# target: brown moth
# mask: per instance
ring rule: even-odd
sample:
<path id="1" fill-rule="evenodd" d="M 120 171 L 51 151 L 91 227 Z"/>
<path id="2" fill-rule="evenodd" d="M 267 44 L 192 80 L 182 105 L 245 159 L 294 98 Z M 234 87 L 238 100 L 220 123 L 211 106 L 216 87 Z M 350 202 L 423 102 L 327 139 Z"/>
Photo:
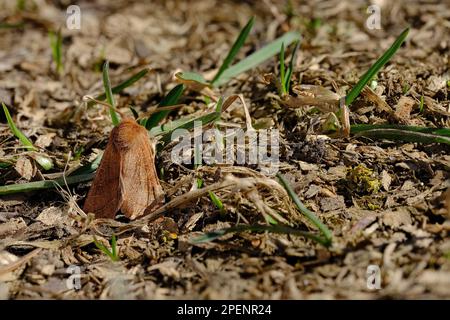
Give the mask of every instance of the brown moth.
<path id="1" fill-rule="evenodd" d="M 113 219 L 119 210 L 130 219 L 134 219 L 143 215 L 146 208 L 151 207 L 146 213 L 153 211 L 162 205 L 164 201 L 164 194 L 158 179 L 154 161 L 155 154 L 146 129 L 131 119 L 125 118 L 111 131 L 108 143 L 103 155 L 102 159 L 84 205 L 84 211 L 94 213 L 97 218 L 109 218 Z"/>

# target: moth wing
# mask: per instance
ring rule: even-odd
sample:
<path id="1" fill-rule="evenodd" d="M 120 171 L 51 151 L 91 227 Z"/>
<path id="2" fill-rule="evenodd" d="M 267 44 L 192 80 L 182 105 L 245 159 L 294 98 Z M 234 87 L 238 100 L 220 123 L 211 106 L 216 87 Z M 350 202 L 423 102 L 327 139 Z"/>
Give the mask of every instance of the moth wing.
<path id="1" fill-rule="evenodd" d="M 155 209 L 163 203 L 163 191 L 158 179 L 154 163 L 154 152 L 152 147 L 146 130 L 140 127 L 140 132 L 135 132 L 135 136 L 133 142 L 123 156 L 121 180 L 122 190 L 124 190 L 123 199 L 121 210 L 128 218 L 133 219 L 143 215 L 146 208 L 151 206 Z"/>
<path id="2" fill-rule="evenodd" d="M 90 189 L 83 208 L 85 212 L 89 213 L 90 212 L 94 213 L 97 218 L 109 218 L 114 219 L 117 212 L 119 210 L 122 203 L 122 196 L 120 187 L 121 155 L 114 143 L 114 134 L 112 133 L 109 141 L 103 155 L 102 160 Z"/>

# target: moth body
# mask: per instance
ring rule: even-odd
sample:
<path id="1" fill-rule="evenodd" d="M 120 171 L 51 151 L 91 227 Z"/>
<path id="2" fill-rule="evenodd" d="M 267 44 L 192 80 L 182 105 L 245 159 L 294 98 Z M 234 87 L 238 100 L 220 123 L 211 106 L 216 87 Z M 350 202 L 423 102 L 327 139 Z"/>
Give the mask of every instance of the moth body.
<path id="1" fill-rule="evenodd" d="M 151 211 L 161 206 L 164 201 L 164 194 L 158 179 L 154 162 L 155 154 L 146 129 L 131 119 L 125 119 L 111 131 L 108 143 L 103 155 L 102 159 L 84 205 L 84 211 L 94 213 L 97 218 L 109 218 L 113 219 L 119 210 L 130 219 L 134 219 L 143 215 L 146 208 L 151 207 Z"/>

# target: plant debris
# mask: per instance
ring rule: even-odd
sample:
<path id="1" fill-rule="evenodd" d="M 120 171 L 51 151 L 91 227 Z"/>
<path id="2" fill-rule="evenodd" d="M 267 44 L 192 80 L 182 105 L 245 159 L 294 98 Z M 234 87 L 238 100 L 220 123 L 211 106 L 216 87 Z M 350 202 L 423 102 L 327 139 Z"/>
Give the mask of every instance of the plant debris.
<path id="1" fill-rule="evenodd" d="M 0 299 L 311 299 L 450 298 L 450 116 L 449 5 L 438 1 L 377 1 L 381 11 L 381 29 L 367 29 L 366 3 L 335 0 L 317 2 L 293 1 L 263 1 L 254 3 L 234 1 L 142 1 L 80 1 L 82 20 L 80 29 L 66 28 L 66 1 L 30 1 L 20 8 L 12 1 L 0 2 L 0 236 Z M 114 219 L 96 219 L 82 208 L 114 123 L 120 121 L 115 111 L 135 118 L 155 138 L 156 168 L 166 199 L 162 206 L 141 218 L 131 221 L 121 213 Z M 245 129 L 256 134 L 266 129 L 279 131 L 279 179 L 253 164 L 175 163 L 171 156 L 178 143 L 170 137 L 176 128 L 187 129 L 182 138 L 196 142 L 195 121 L 205 129 Z M 366 71 L 394 44 L 398 50 L 375 75 Z M 374 265 L 380 267 L 380 289 L 368 286 L 367 269 Z M 183 153 L 183 159 L 196 159 L 196 146 Z M 333 135 L 346 125 L 351 125 L 346 135 Z"/>

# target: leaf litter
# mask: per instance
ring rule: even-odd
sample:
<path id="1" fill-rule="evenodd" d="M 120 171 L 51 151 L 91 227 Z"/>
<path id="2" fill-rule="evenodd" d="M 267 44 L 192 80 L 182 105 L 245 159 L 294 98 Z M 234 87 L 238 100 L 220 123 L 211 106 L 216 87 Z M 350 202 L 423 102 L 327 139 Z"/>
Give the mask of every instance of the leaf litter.
<path id="1" fill-rule="evenodd" d="M 378 140 L 371 136 L 340 138 L 317 134 L 324 124 L 336 121 L 307 99 L 313 89 L 331 99 L 333 104 L 348 92 L 366 70 L 406 26 L 402 21 L 414 21 L 406 43 L 376 76 L 376 87 L 366 87 L 350 108 L 349 123 L 373 125 L 390 124 L 437 128 L 450 128 L 448 56 L 443 53 L 450 44 L 446 19 L 450 9 L 439 1 L 424 6 L 419 2 L 381 2 L 382 12 L 397 11 L 397 16 L 383 15 L 383 29 L 365 29 L 365 8 L 352 2 L 329 0 L 317 4 L 292 1 L 292 13 L 286 14 L 284 3 L 266 1 L 252 5 L 232 1 L 156 2 L 151 7 L 140 1 L 116 1 L 105 7 L 99 1 L 83 7 L 83 27 L 79 31 L 62 28 L 63 69 L 56 74 L 47 30 L 58 30 L 63 18 L 59 7 L 43 2 L 18 13 L 13 2 L 0 4 L 2 22 L 24 22 L 24 28 L 0 29 L 0 98 L 7 106 L 16 124 L 40 153 L 27 152 L 9 131 L 6 118 L 0 117 L 0 185 L 9 185 L 60 178 L 58 188 L 0 196 L 0 298 L 105 299 L 143 299 L 196 298 L 206 299 L 443 298 L 450 297 L 448 281 L 450 269 L 450 218 L 449 145 Z M 112 86 L 120 84 L 141 70 L 148 70 L 140 80 L 114 96 L 116 107 L 126 113 L 131 105 L 141 114 L 150 111 L 176 83 L 173 76 L 180 70 L 194 70 L 212 80 L 236 37 L 252 15 L 256 17 L 252 32 L 236 57 L 236 62 L 289 31 L 299 31 L 301 40 L 291 79 L 291 109 L 278 96 L 273 78 L 279 73 L 277 56 L 215 88 L 190 86 L 182 95 L 180 108 L 169 109 L 167 123 L 174 123 L 185 116 L 202 117 L 212 110 L 212 103 L 231 96 L 217 124 L 249 128 L 273 127 L 280 130 L 280 170 L 300 200 L 333 232 L 333 244 L 329 249 L 310 239 L 289 233 L 255 232 L 229 232 L 209 242 L 192 241 L 207 234 L 243 225 L 282 224 L 306 232 L 315 232 L 314 226 L 301 214 L 278 181 L 249 166 L 181 166 L 170 160 L 171 143 L 158 152 L 156 160 L 167 202 L 163 208 L 132 223 L 121 217 L 116 220 L 94 220 L 80 209 L 89 188 L 89 178 L 71 185 L 70 174 L 96 158 L 113 126 L 106 109 L 84 101 L 86 95 L 98 98 L 103 93 L 101 67 L 108 59 Z M 368 290 L 366 269 L 375 263 L 382 270 L 382 289 Z M 68 266 L 81 267 L 81 289 L 75 290 L 67 288 Z M 116 236 L 119 261 L 113 261 L 95 246 L 93 237 L 112 250 L 112 235 Z M 39 154 L 53 161 L 54 167 L 48 171 L 35 163 Z M 220 210 L 208 195 L 212 191 L 224 208 Z M 235 101 L 239 95 L 246 107 Z M 198 178 L 205 186 L 197 189 Z"/>

